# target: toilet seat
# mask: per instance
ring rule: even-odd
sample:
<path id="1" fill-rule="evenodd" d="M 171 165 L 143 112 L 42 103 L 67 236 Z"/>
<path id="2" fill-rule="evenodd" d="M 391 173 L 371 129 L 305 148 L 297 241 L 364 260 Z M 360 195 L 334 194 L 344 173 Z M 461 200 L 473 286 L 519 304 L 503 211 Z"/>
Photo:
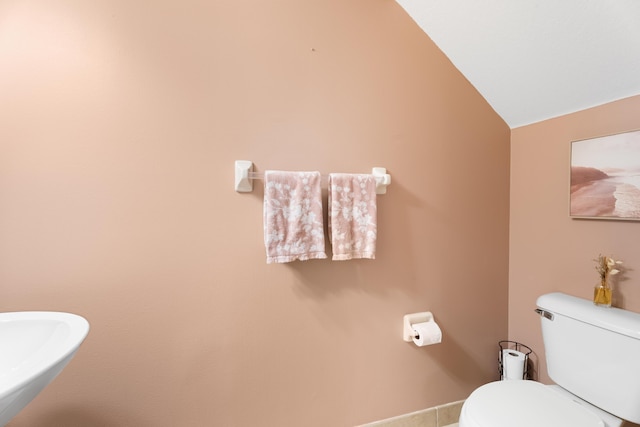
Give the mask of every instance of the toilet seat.
<path id="1" fill-rule="evenodd" d="M 604 421 L 595 414 L 579 404 L 568 398 L 563 396 L 544 385 L 534 381 L 526 381 L 512 380 L 510 381 L 498 381 L 486 384 L 475 390 L 464 403 L 460 418 L 460 427 L 559 427 L 606 427 Z"/>

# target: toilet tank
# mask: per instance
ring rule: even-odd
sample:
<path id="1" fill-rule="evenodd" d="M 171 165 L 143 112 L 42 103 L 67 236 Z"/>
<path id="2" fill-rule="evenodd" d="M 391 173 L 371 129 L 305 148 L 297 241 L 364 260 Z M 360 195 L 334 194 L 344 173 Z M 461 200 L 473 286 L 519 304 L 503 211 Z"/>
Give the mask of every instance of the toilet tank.
<path id="1" fill-rule="evenodd" d="M 538 311 L 541 316 L 542 332 L 549 377 L 558 385 L 586 401 L 625 420 L 640 424 L 640 314 L 620 309 L 595 306 L 592 301 L 575 297 L 560 293 L 551 293 L 539 297 L 537 301 Z"/>

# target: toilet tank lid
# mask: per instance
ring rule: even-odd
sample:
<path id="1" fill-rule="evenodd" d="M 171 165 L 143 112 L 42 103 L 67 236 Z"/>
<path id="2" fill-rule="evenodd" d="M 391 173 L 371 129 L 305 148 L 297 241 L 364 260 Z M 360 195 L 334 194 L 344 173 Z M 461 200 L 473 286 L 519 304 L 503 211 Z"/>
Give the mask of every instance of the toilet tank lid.
<path id="1" fill-rule="evenodd" d="M 592 301 L 557 292 L 540 296 L 537 300 L 537 305 L 540 309 L 571 318 L 598 327 L 622 334 L 636 339 L 640 339 L 640 313 L 637 313 L 617 308 L 602 307 L 594 305 Z"/>

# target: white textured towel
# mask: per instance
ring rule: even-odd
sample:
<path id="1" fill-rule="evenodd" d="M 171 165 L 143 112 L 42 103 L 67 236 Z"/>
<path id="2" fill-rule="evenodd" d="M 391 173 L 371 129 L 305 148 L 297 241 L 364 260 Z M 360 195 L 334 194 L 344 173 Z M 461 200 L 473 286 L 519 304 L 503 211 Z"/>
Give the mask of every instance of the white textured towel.
<path id="1" fill-rule="evenodd" d="M 329 211 L 329 234 L 331 241 L 333 253 L 332 260 L 348 260 L 358 258 L 375 259 L 377 232 L 376 182 L 374 176 L 369 174 L 344 174 L 334 173 L 329 175 L 328 207 Z"/>
<path id="2" fill-rule="evenodd" d="M 327 258 L 325 251 L 321 192 L 321 176 L 319 172 L 300 172 L 266 171 L 264 178 L 264 235 L 267 257 L 267 263 L 284 263 L 296 260 L 322 259 Z"/>

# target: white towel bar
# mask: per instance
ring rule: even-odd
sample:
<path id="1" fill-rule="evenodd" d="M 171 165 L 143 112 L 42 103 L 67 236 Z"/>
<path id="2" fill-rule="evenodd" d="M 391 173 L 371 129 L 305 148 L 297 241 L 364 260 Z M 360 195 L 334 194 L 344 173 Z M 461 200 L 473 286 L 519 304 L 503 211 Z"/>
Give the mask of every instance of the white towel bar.
<path id="1" fill-rule="evenodd" d="M 253 164 L 251 161 L 243 160 L 237 160 L 235 163 L 235 191 L 240 192 L 253 192 L 253 179 L 263 179 L 265 174 L 253 171 Z M 376 194 L 386 194 L 387 186 L 391 184 L 391 179 L 390 175 L 386 173 L 386 168 L 380 167 L 374 167 L 371 172 L 376 181 Z M 321 175 L 325 178 L 329 175 Z"/>

